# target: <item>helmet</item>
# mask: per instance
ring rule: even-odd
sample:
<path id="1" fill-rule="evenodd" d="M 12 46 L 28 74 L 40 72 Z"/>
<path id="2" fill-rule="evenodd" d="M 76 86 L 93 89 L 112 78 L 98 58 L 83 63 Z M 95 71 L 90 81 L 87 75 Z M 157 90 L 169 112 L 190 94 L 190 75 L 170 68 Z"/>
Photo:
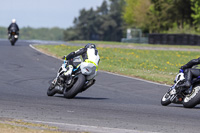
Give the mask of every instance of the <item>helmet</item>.
<path id="1" fill-rule="evenodd" d="M 16 19 L 12 19 L 12 23 L 16 23 Z"/>
<path id="2" fill-rule="evenodd" d="M 96 49 L 96 48 L 95 44 L 89 43 L 84 47 L 87 48 L 92 48 Z"/>

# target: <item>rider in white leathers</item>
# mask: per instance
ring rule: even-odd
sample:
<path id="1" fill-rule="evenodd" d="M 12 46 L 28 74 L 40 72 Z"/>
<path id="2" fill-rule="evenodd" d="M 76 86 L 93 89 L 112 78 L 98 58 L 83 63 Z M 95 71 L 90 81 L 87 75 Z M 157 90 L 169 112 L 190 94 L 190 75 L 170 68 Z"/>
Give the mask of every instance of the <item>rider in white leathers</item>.
<path id="1" fill-rule="evenodd" d="M 98 50 L 96 48 L 95 44 L 89 43 L 85 46 L 85 47 L 78 50 L 74 52 L 72 52 L 68 55 L 63 57 L 69 62 L 67 63 L 69 63 L 67 67 L 67 71 L 63 73 L 64 74 L 59 77 L 59 78 L 61 81 L 61 82 L 65 80 L 69 80 L 70 82 L 72 72 L 74 67 L 73 62 L 73 58 L 81 55 L 83 59 L 83 62 L 82 62 L 80 67 L 82 67 L 86 65 L 90 65 L 95 67 L 96 68 L 95 73 L 94 75 L 91 75 L 91 79 L 95 77 L 97 73 L 98 67 L 98 66 L 100 59 L 98 52 Z"/>

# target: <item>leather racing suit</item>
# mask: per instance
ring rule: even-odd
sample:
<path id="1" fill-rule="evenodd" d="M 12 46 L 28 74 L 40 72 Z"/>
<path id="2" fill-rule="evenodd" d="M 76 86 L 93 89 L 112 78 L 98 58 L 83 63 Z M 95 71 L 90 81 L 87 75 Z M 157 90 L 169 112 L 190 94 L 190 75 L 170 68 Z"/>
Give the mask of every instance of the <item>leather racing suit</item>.
<path id="1" fill-rule="evenodd" d="M 95 48 L 89 48 L 83 47 L 85 48 L 82 48 L 74 52 L 72 52 L 68 55 L 63 57 L 67 60 L 68 60 L 68 64 L 69 63 L 67 67 L 67 71 L 63 73 L 65 74 L 61 75 L 61 80 L 65 80 L 67 78 L 68 80 L 71 76 L 73 69 L 75 66 L 73 64 L 73 58 L 81 55 L 83 59 L 84 64 L 85 63 L 89 63 L 95 66 L 96 67 L 95 76 L 96 76 L 98 68 L 98 66 L 100 59 L 98 52 L 99 51 Z"/>
<path id="2" fill-rule="evenodd" d="M 16 31 L 16 35 L 19 35 L 19 28 L 17 24 L 15 23 L 11 23 L 8 28 L 8 34 L 10 39 L 10 37 L 11 31 L 14 30 Z"/>
<path id="3" fill-rule="evenodd" d="M 185 82 L 181 85 L 180 86 L 188 88 L 192 85 L 191 84 L 192 78 L 196 78 L 196 77 L 200 76 L 200 69 L 191 68 L 194 66 L 200 64 L 200 58 L 197 59 L 194 59 L 190 61 L 186 64 L 182 66 L 181 67 L 182 70 L 184 70 L 185 80 Z"/>

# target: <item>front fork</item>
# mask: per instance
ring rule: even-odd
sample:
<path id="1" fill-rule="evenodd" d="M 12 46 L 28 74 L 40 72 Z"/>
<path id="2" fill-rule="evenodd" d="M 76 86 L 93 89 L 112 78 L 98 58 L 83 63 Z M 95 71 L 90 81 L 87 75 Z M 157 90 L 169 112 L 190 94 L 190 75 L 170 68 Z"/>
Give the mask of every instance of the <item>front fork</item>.
<path id="1" fill-rule="evenodd" d="M 173 85 L 169 90 L 168 92 L 170 96 L 170 101 L 173 103 L 181 104 L 183 100 L 184 96 L 185 95 L 181 93 L 183 92 L 178 92 L 174 87 Z"/>
<path id="2" fill-rule="evenodd" d="M 168 92 L 170 96 L 170 100 L 171 102 L 178 103 L 182 101 L 182 97 L 178 94 L 176 88 L 175 90 L 175 85 L 173 85 L 169 90 Z"/>

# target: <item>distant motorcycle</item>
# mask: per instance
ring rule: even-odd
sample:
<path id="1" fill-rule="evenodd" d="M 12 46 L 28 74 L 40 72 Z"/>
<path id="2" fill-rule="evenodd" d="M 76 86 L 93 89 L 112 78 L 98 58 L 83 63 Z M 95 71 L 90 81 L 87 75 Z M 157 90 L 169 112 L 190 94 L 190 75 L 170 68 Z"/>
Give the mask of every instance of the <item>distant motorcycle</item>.
<path id="1" fill-rule="evenodd" d="M 11 29 L 9 36 L 9 40 L 12 46 L 14 46 L 16 42 L 18 39 L 18 35 L 16 30 L 15 29 Z"/>
<path id="2" fill-rule="evenodd" d="M 80 57 L 79 55 L 79 57 L 75 57 L 73 60 L 73 65 L 75 66 L 72 73 L 72 78 L 63 82 L 60 82 L 58 77 L 63 74 L 66 70 L 68 63 L 67 59 L 66 61 L 65 59 L 64 62 L 59 69 L 56 77 L 52 82 L 47 91 L 47 95 L 50 96 L 52 96 L 56 94 L 56 93 L 60 94 L 64 94 L 64 97 L 69 99 L 73 98 L 79 93 L 84 91 L 94 84 L 95 82 L 95 78 L 94 80 L 96 68 L 95 66 L 92 67 L 88 65 L 84 61 L 83 63 Z"/>
<path id="3" fill-rule="evenodd" d="M 195 78 L 192 80 L 192 84 L 190 88 L 186 90 L 182 87 L 176 88 L 176 86 L 182 84 L 185 80 L 183 71 L 181 71 L 176 77 L 174 81 L 175 84 L 171 87 L 170 88 L 164 95 L 161 100 L 161 104 L 164 106 L 166 106 L 172 103 L 179 104 L 184 104 L 182 105 L 186 108 L 192 108 L 196 106 L 196 105 L 200 103 L 200 77 Z"/>

